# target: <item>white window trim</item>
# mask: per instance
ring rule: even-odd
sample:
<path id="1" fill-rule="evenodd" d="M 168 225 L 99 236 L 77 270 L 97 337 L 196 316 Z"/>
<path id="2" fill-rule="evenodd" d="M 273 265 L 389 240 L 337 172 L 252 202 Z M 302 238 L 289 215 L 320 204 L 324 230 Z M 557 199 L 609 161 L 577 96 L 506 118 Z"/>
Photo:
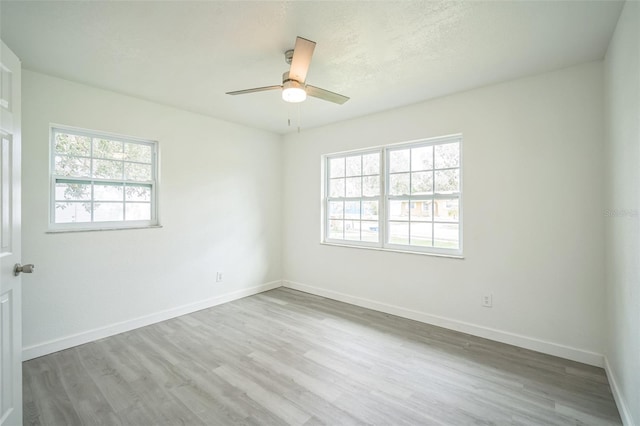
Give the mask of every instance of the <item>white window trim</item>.
<path id="1" fill-rule="evenodd" d="M 360 248 L 403 253 L 439 256 L 442 257 L 463 258 L 463 163 L 463 138 L 461 134 L 443 136 L 356 150 L 352 150 L 322 155 L 322 164 L 321 171 L 322 186 L 321 195 L 322 199 L 321 216 L 321 244 L 353 248 Z M 447 199 L 458 198 L 459 216 L 458 220 L 459 232 L 459 249 L 450 249 L 434 247 L 425 247 L 386 243 L 388 239 L 388 225 L 387 213 L 389 209 L 388 181 L 387 177 L 389 166 L 389 151 L 409 147 L 414 148 L 422 146 L 431 146 L 444 144 L 454 142 L 459 143 L 459 152 L 460 164 L 458 168 L 460 185 L 459 191 L 456 195 L 446 194 L 434 194 L 427 197 L 433 199 L 443 198 Z M 329 193 L 329 159 L 355 155 L 365 155 L 375 152 L 380 153 L 380 184 L 381 192 L 379 197 L 370 197 L 379 200 L 378 226 L 380 239 L 379 243 L 327 238 L 329 223 L 328 204 L 330 200 Z M 410 196 L 393 196 L 394 199 L 410 199 Z M 361 200 L 367 197 L 353 198 Z M 349 201 L 348 197 L 341 200 Z"/>
<path id="2" fill-rule="evenodd" d="M 159 204 L 158 199 L 159 173 L 160 158 L 159 151 L 159 145 L 157 141 L 106 132 L 50 123 L 49 130 L 49 192 L 48 233 L 80 232 L 154 228 L 160 228 L 158 209 Z M 55 223 L 55 191 L 56 181 L 62 180 L 84 182 L 113 182 L 115 179 L 109 179 L 61 176 L 55 175 L 55 131 L 71 133 L 70 134 L 92 138 L 101 137 L 114 141 L 136 143 L 151 146 L 152 152 L 151 172 L 153 180 L 149 181 L 116 180 L 125 184 L 129 183 L 133 185 L 148 185 L 151 189 L 151 219 L 140 221 L 81 222 L 73 223 Z"/>

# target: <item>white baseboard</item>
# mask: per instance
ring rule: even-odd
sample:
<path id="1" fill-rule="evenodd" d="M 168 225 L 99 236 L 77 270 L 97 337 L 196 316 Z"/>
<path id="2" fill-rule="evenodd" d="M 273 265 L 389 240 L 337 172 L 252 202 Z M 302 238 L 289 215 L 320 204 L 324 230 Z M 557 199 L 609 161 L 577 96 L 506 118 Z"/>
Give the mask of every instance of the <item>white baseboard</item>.
<path id="1" fill-rule="evenodd" d="M 372 300 L 287 280 L 283 280 L 283 286 L 289 288 L 378 311 L 429 324 L 516 346 L 575 361 L 599 367 L 604 367 L 604 358 L 602 354 L 592 352 L 526 336 L 456 320 L 409 309 Z"/>
<path id="2" fill-rule="evenodd" d="M 23 362 L 32 359 L 93 341 L 163 321 L 252 295 L 280 287 L 283 283 L 278 280 L 267 283 L 221 295 L 194 303 L 177 307 L 99 328 L 53 340 L 23 348 L 22 354 Z"/>
<path id="3" fill-rule="evenodd" d="M 618 385 L 614 371 L 611 366 L 609 362 L 607 357 L 605 355 L 604 360 L 604 367 L 612 392 L 615 401 L 624 426 L 631 426 L 638 425 L 638 423 L 634 423 L 629 410 L 626 404 L 621 391 Z"/>

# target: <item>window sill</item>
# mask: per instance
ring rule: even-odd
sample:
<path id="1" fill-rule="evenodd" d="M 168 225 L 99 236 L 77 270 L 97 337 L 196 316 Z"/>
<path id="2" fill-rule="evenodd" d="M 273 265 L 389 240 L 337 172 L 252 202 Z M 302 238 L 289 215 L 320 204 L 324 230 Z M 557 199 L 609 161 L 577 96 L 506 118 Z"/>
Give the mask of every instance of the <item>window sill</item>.
<path id="1" fill-rule="evenodd" d="M 149 225 L 147 226 L 118 227 L 92 228 L 70 228 L 50 229 L 45 232 L 45 234 L 73 233 L 80 232 L 92 232 L 113 231 L 136 230 L 144 229 L 163 228 L 163 225 Z"/>
<path id="2" fill-rule="evenodd" d="M 343 244 L 331 242 L 325 242 L 321 241 L 320 244 L 323 245 L 350 248 L 371 250 L 389 252 L 408 254 L 428 256 L 449 258 L 456 259 L 464 260 L 466 258 L 462 255 L 460 255 L 437 253 L 432 253 L 416 251 L 404 250 L 388 248 L 367 246 L 355 245 Z"/>

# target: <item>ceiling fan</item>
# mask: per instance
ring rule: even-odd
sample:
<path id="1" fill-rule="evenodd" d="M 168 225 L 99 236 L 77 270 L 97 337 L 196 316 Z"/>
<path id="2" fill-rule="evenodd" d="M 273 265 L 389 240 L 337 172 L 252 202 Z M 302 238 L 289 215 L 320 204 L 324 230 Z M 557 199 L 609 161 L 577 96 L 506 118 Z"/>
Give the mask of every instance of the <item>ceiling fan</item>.
<path id="1" fill-rule="evenodd" d="M 306 84 L 306 77 L 310 64 L 316 43 L 301 37 L 297 37 L 294 49 L 285 51 L 285 60 L 290 66 L 289 71 L 283 74 L 283 78 L 282 85 L 277 85 L 227 92 L 228 95 L 238 95 L 271 90 L 282 90 L 282 97 L 284 101 L 295 103 L 304 101 L 308 95 L 314 97 L 338 104 L 343 104 L 350 99 L 349 97 L 310 85 Z"/>

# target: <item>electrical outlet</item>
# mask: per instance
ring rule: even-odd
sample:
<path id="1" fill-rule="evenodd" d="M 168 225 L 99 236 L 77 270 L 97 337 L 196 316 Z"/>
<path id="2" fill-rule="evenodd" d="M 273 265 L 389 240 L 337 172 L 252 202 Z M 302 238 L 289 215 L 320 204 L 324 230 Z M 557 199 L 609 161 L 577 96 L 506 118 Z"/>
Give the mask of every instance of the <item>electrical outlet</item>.
<path id="1" fill-rule="evenodd" d="M 482 295 L 482 306 L 485 307 L 492 307 L 492 294 Z"/>
<path id="2" fill-rule="evenodd" d="M 223 273 L 221 272 L 217 272 L 216 275 L 216 282 L 222 282 L 223 280 Z"/>

